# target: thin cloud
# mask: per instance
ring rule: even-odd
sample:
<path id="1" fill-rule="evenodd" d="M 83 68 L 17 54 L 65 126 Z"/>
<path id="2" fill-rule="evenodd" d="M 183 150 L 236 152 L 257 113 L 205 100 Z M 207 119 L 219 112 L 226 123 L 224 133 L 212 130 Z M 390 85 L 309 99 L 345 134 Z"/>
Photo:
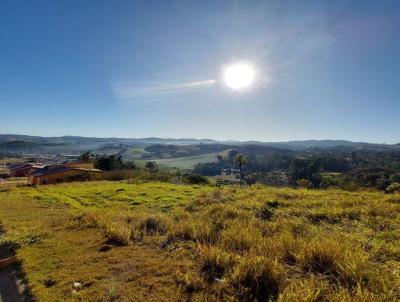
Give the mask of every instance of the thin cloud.
<path id="1" fill-rule="evenodd" d="M 207 80 L 187 82 L 181 82 L 149 83 L 145 84 L 131 83 L 117 83 L 113 84 L 113 91 L 116 96 L 121 99 L 132 99 L 140 97 L 148 97 L 164 95 L 175 94 L 185 92 L 190 90 L 199 89 L 206 86 L 212 85 L 216 83 L 216 79 L 211 79 Z"/>

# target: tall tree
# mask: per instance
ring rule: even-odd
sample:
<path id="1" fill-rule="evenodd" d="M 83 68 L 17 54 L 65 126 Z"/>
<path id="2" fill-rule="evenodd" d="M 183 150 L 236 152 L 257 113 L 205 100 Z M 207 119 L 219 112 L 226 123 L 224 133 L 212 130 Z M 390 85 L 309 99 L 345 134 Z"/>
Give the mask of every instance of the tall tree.
<path id="1" fill-rule="evenodd" d="M 242 188 L 243 182 L 243 166 L 247 163 L 247 159 L 243 154 L 240 154 L 236 155 L 234 162 L 239 166 L 240 176 L 240 185 Z"/>

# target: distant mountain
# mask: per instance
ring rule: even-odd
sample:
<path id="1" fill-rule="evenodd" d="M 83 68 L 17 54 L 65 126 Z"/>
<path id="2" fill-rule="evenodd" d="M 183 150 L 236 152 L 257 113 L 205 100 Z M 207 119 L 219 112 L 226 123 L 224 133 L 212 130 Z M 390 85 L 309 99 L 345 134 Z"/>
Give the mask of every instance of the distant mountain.
<path id="1" fill-rule="evenodd" d="M 242 146 L 245 145 L 259 145 L 295 151 L 299 151 L 314 148 L 322 149 L 333 148 L 368 149 L 394 149 L 399 150 L 400 144 L 376 144 L 361 142 L 355 142 L 344 140 L 309 140 L 299 141 L 277 142 L 243 141 L 219 141 L 211 139 L 173 138 L 158 138 L 154 137 L 144 138 L 105 138 L 72 136 L 48 137 L 8 134 L 0 134 L 0 152 L 39 153 L 45 153 L 49 154 L 58 153 L 79 153 L 90 150 L 90 151 L 103 150 L 108 147 L 112 148 L 128 146 L 145 146 L 157 144 L 187 145 L 210 144 L 221 144 Z"/>
<path id="2" fill-rule="evenodd" d="M 170 138 L 158 138 L 154 137 L 144 138 L 102 138 L 92 137 L 70 136 L 52 137 L 30 136 L 25 135 L 5 134 L 0 134 L 0 143 L 15 141 L 21 141 L 39 143 L 63 143 L 86 144 L 110 144 L 114 143 L 131 144 L 201 144 L 210 144 L 219 143 L 215 140 L 209 139 L 196 139 L 184 138 L 180 139 Z"/>
<path id="3" fill-rule="evenodd" d="M 328 148 L 342 147 L 355 148 L 363 148 L 382 149 L 395 148 L 397 145 L 381 144 L 377 144 L 361 142 L 355 142 L 344 140 L 306 140 L 302 141 L 291 141 L 287 142 L 267 143 L 263 143 L 268 145 L 272 145 L 276 147 L 285 148 L 293 150 L 302 150 L 312 148 L 319 148 L 323 149 Z"/>

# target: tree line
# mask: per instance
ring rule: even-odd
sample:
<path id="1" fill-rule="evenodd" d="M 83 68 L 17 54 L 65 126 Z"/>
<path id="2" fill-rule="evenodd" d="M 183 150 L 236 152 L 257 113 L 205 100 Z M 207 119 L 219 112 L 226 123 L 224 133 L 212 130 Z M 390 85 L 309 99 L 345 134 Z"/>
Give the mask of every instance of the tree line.
<path id="1" fill-rule="evenodd" d="M 254 148 L 234 149 L 228 152 L 226 156 L 219 155 L 216 162 L 197 164 L 193 172 L 203 175 L 212 176 L 222 175 L 224 171 L 233 171 L 237 169 L 241 170 L 240 175 L 245 174 L 245 180 L 249 183 L 257 182 L 272 185 L 279 185 L 304 186 L 312 188 L 319 188 L 336 187 L 349 189 L 360 187 L 372 187 L 382 190 L 391 191 L 400 185 L 400 151 L 392 150 L 370 150 L 366 149 L 354 150 L 346 148 L 337 148 L 326 150 L 314 149 L 303 151 L 273 150 L 263 153 L 261 148 Z M 239 155 L 246 159 L 244 164 L 241 168 L 234 159 Z"/>

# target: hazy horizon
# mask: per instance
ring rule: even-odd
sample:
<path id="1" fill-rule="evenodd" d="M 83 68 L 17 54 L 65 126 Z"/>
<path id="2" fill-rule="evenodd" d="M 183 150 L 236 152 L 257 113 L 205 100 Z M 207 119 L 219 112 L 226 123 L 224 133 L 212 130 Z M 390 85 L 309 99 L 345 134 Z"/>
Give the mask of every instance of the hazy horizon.
<path id="1" fill-rule="evenodd" d="M 246 139 L 242 140 L 225 138 L 219 139 L 220 138 L 204 137 L 163 137 L 153 136 L 133 137 L 125 136 L 127 137 L 117 136 L 90 136 L 69 134 L 49 136 L 45 135 L 30 134 L 16 133 L 0 133 L 0 135 L 23 135 L 37 137 L 44 137 L 48 138 L 55 137 L 76 137 L 89 138 L 112 139 L 158 139 L 169 140 L 167 139 L 176 140 L 213 140 L 219 142 L 249 142 L 274 143 L 281 143 L 301 141 L 347 141 L 357 143 L 383 144 L 399 144 L 400 142 L 385 142 L 363 141 L 356 141 L 343 138 L 339 138 L 335 139 L 327 138 L 318 139 L 314 138 L 296 139 L 280 140 L 268 140 Z"/>

